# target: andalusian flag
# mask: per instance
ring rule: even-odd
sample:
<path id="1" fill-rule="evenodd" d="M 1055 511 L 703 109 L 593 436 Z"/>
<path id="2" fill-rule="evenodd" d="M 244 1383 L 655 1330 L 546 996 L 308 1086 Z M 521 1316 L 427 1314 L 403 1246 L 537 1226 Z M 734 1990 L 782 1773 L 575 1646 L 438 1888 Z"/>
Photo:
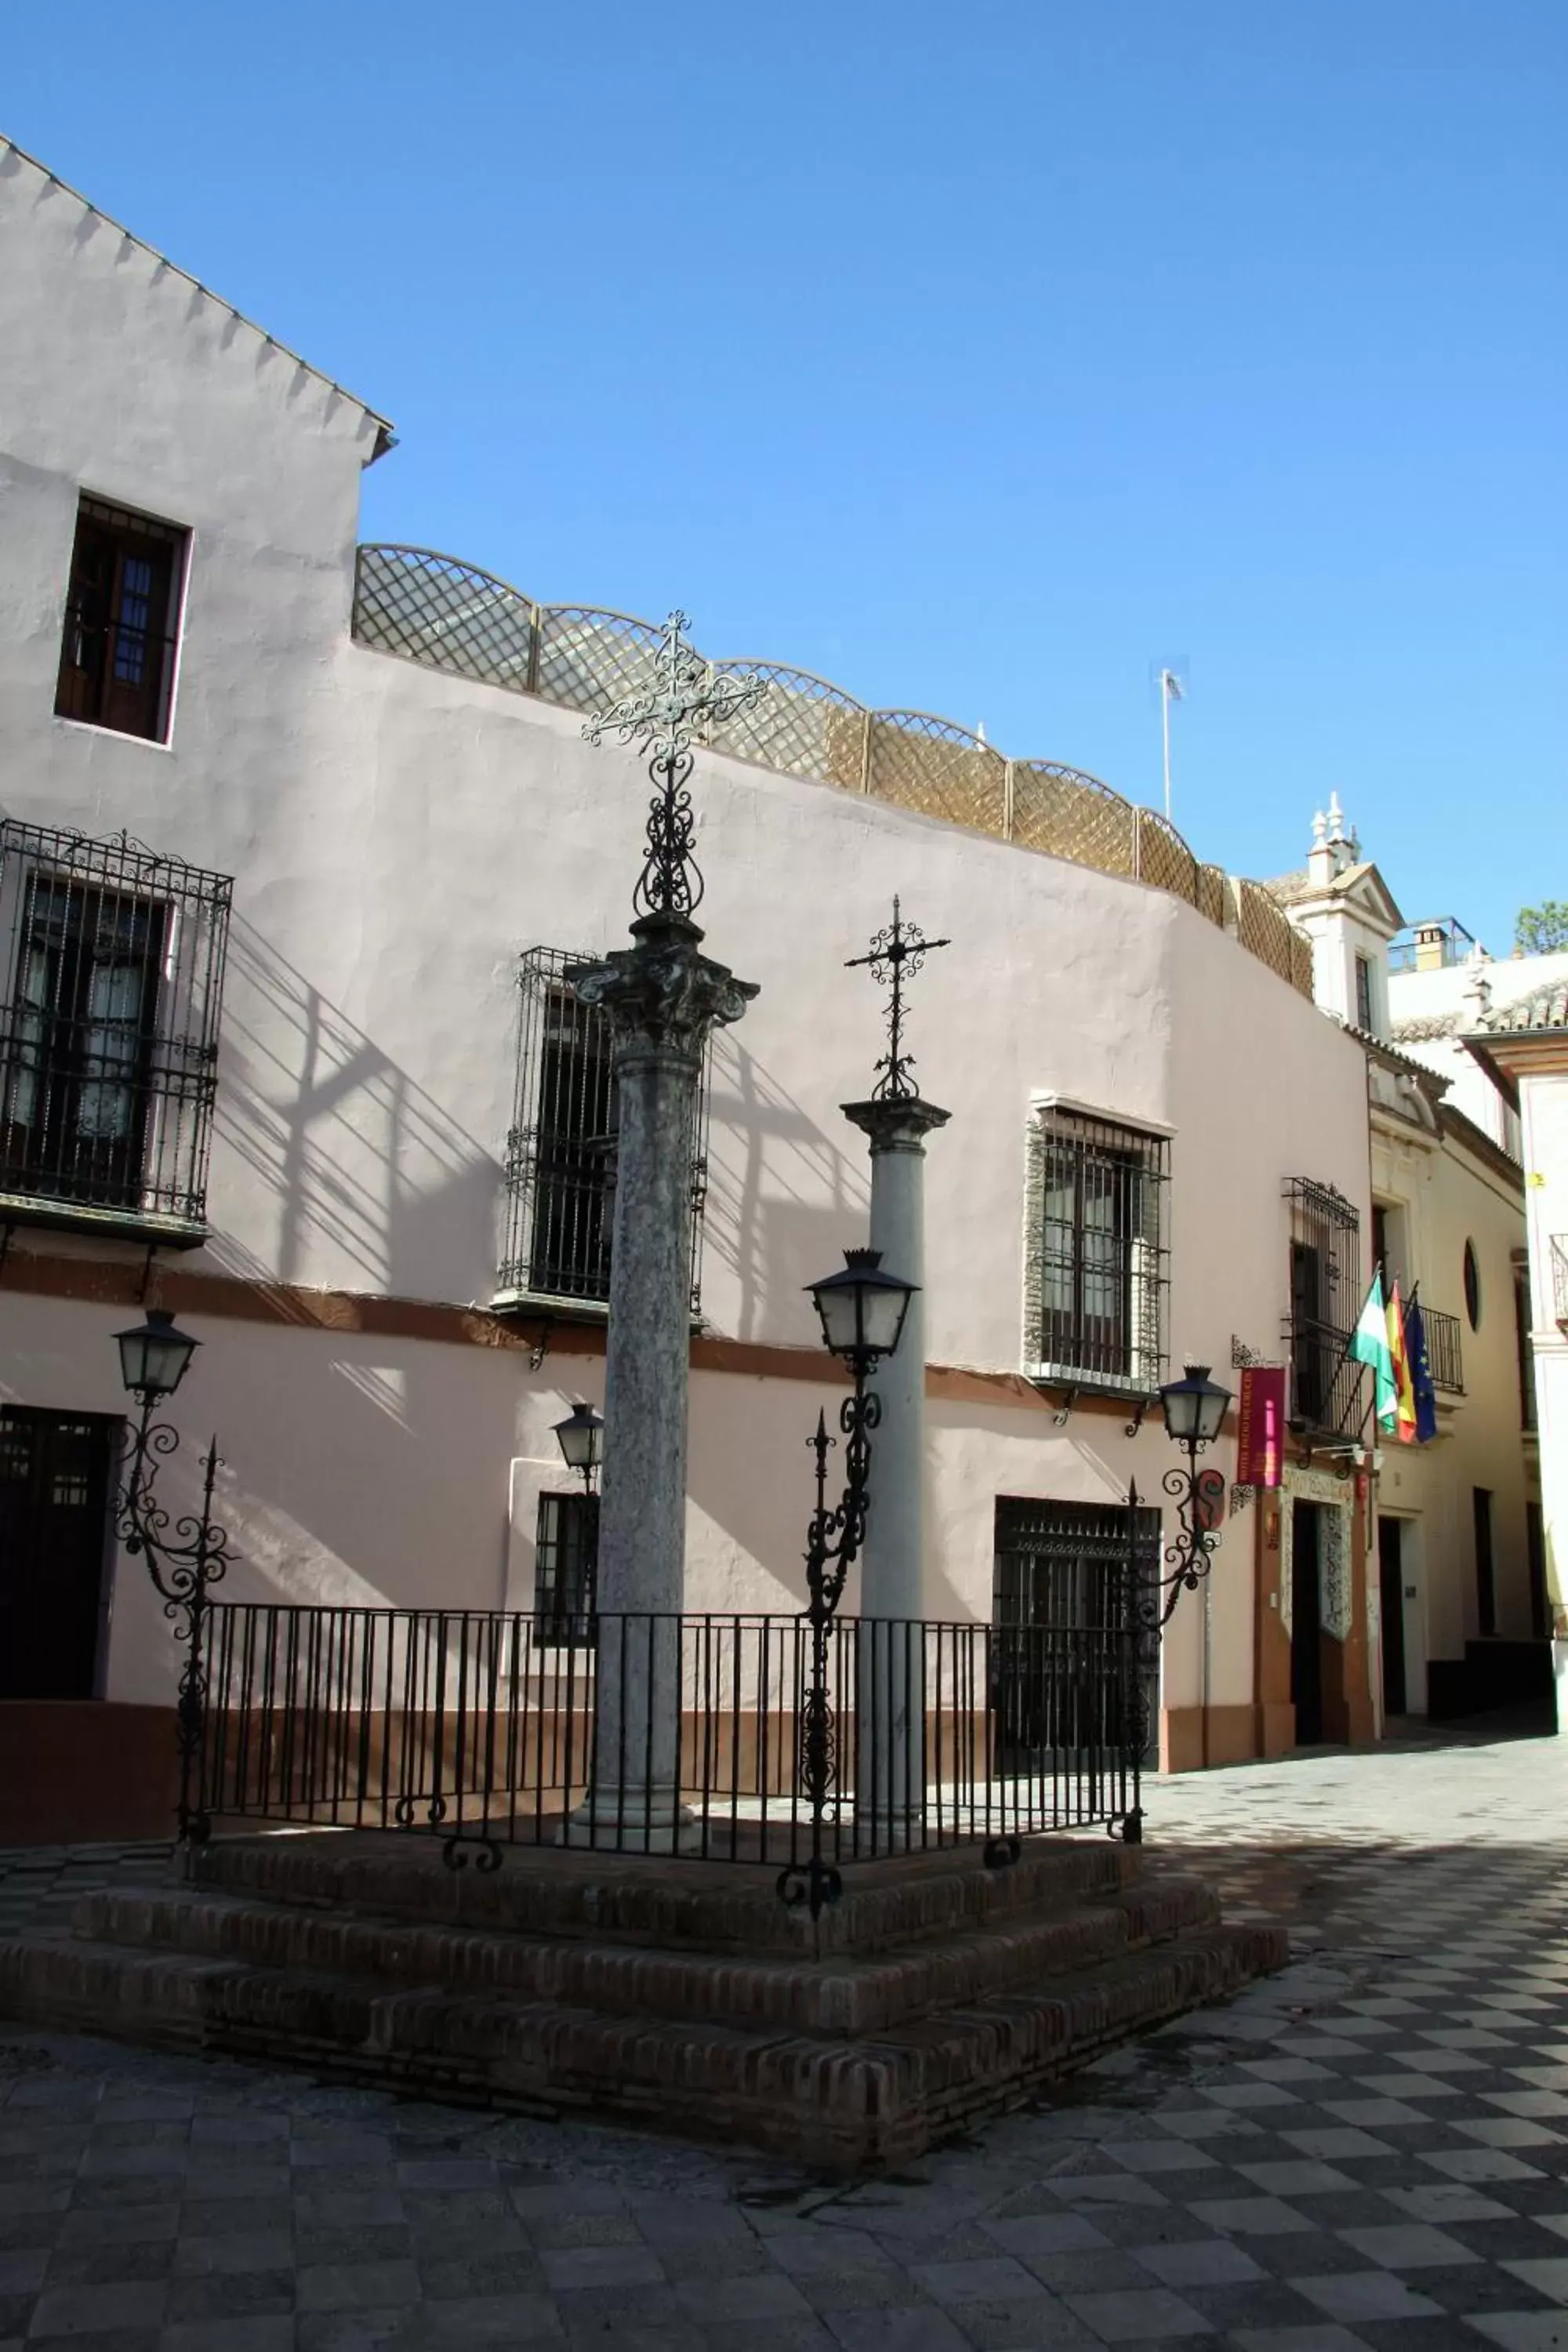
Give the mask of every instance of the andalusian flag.
<path id="1" fill-rule="evenodd" d="M 1415 1443 L 1417 1419 L 1410 1362 L 1406 1346 L 1404 1316 L 1396 1278 L 1386 1307 L 1387 1335 L 1396 1395 L 1395 1429 L 1400 1443 Z"/>
<path id="2" fill-rule="evenodd" d="M 1349 1357 L 1371 1367 L 1374 1374 L 1374 1406 L 1377 1426 L 1392 1432 L 1397 1424 L 1398 1397 L 1393 1356 L 1390 1349 L 1388 1323 L 1380 1267 L 1374 1270 L 1372 1284 L 1348 1349 Z"/>

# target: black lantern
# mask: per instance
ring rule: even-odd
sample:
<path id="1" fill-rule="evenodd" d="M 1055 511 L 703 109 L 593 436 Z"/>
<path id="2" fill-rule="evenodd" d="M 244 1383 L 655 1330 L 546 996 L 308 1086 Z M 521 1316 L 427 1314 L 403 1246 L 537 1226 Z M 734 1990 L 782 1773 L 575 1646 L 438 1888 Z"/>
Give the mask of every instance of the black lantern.
<path id="1" fill-rule="evenodd" d="M 881 1252 L 868 1248 L 847 1250 L 844 1268 L 809 1286 L 828 1350 L 852 1365 L 868 1368 L 897 1349 L 911 1297 L 918 1286 L 881 1269 Z"/>
<path id="2" fill-rule="evenodd" d="M 1218 1436 L 1232 1399 L 1232 1392 L 1210 1380 L 1208 1366 L 1188 1363 L 1182 1380 L 1165 1384 L 1160 1391 L 1166 1429 L 1173 1442 L 1193 1446 L 1210 1444 Z"/>
<path id="3" fill-rule="evenodd" d="M 173 1315 L 164 1309 L 150 1308 L 142 1326 L 115 1334 L 121 1358 L 122 1381 L 127 1391 L 141 1399 L 144 1406 L 175 1391 L 200 1341 L 175 1328 Z"/>
<path id="4" fill-rule="evenodd" d="M 588 1490 L 603 1459 L 604 1421 L 588 1402 L 578 1402 L 566 1419 L 554 1425 L 554 1434 L 566 1465 L 583 1477 Z"/>

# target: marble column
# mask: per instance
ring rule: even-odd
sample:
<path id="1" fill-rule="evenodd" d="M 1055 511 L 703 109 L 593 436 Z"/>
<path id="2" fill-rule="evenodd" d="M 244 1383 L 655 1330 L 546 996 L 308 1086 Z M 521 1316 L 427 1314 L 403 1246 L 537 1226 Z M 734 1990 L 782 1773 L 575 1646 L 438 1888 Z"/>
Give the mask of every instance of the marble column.
<path id="1" fill-rule="evenodd" d="M 563 1842 L 655 1852 L 676 1848 L 686 1818 L 679 1801 L 680 1613 L 683 1609 L 689 1367 L 691 1306 L 691 1167 L 703 1058 L 711 1028 L 738 1020 L 758 990 L 700 952 L 702 931 L 680 914 L 651 913 L 632 925 L 634 946 L 569 975 L 581 1003 L 602 1006 L 611 1021 L 619 1115 L 606 1349 L 604 1462 L 599 1522 L 595 1744 L 589 1797 L 563 1827 Z"/>
<path id="2" fill-rule="evenodd" d="M 947 1122 L 950 1113 L 912 1094 L 844 1105 L 844 1115 L 869 1138 L 871 1164 L 870 1245 L 880 1251 L 885 1269 L 919 1286 L 910 1297 L 898 1349 L 869 1376 L 882 1415 L 873 1437 L 866 1539 L 862 1555 L 856 1746 L 857 1844 L 863 1850 L 901 1847 L 918 1837 L 924 1779 L 926 1662 L 923 1634 L 923 1496 L 925 1479 L 925 1325 L 923 1192 L 926 1136 Z"/>

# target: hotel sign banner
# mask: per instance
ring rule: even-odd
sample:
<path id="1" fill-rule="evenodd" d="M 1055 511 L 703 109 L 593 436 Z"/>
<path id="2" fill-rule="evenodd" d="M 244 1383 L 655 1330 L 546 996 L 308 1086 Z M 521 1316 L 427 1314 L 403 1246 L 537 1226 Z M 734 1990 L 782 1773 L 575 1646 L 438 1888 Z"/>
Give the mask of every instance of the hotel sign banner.
<path id="1" fill-rule="evenodd" d="M 1282 1365 L 1243 1368 L 1240 1374 L 1237 1483 L 1257 1488 L 1279 1488 L 1282 1479 L 1286 1368 Z"/>

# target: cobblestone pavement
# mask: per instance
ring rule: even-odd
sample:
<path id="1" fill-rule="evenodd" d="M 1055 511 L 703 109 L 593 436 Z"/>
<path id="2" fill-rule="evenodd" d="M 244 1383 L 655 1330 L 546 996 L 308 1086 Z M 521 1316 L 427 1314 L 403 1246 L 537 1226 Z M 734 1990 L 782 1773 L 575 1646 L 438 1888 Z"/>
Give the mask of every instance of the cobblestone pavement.
<path id="1" fill-rule="evenodd" d="M 374 2346 L 592 2346 L 608 2352 L 1005 2352 L 1237 2348 L 1237 2352 L 1568 2352 L 1568 1743 L 1481 1737 L 1158 1782 L 1147 1792 L 1152 1845 L 1198 1857 L 1224 1879 L 1231 1906 L 1289 1919 L 1300 1956 L 1285 1974 L 1119 2053 L 1037 2108 L 1001 2120 L 896 2178 L 844 2183 L 574 2122 L 486 2116 L 217 2062 L 154 2057 L 97 2042 L 0 2031 L 0 2345 L 71 2344 L 76 2352 L 366 2352 Z M 61 1910 L 90 1879 L 138 1868 L 137 1856 L 0 1856 L 0 1922 Z"/>

